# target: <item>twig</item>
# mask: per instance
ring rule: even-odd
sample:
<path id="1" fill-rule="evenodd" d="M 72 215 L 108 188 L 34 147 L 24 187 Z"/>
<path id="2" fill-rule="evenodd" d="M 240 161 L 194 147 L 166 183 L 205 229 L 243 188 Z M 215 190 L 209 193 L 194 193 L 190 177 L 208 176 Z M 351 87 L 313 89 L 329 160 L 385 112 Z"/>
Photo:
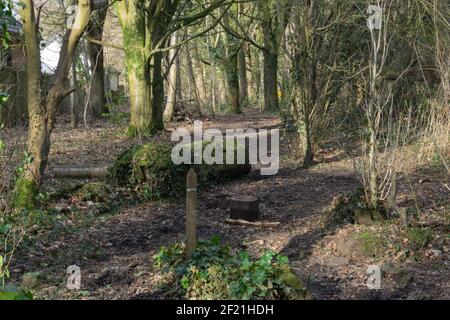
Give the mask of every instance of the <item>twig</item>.
<path id="1" fill-rule="evenodd" d="M 229 224 L 240 225 L 255 227 L 267 228 L 271 228 L 278 227 L 280 224 L 280 222 L 263 222 L 265 221 L 252 222 L 244 220 L 236 219 L 226 219 L 225 222 Z"/>

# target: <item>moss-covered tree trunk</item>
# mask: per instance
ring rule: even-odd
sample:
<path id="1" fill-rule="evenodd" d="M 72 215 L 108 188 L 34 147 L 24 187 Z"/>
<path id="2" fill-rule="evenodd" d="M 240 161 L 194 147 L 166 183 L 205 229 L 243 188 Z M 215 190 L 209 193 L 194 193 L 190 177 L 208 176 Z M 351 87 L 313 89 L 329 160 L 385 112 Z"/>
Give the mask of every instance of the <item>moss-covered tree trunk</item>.
<path id="1" fill-rule="evenodd" d="M 153 47 L 159 40 L 157 28 L 161 29 L 164 26 L 156 24 L 156 17 L 149 17 L 144 9 L 145 5 L 151 5 L 150 1 L 143 4 L 137 0 L 129 1 L 117 1 L 116 6 L 119 19 L 123 32 L 123 37 L 126 63 L 128 74 L 130 97 L 131 117 L 127 135 L 132 136 L 151 134 L 164 128 L 163 123 L 163 105 L 164 93 L 163 80 L 161 70 L 162 58 L 162 54 L 152 52 Z"/>
<path id="2" fill-rule="evenodd" d="M 45 156 L 46 145 L 48 142 L 46 137 L 48 129 L 47 130 L 46 112 L 42 102 L 41 94 L 42 90 L 41 85 L 41 68 L 39 43 L 37 26 L 35 22 L 34 4 L 32 0 L 24 0 L 20 14 L 23 20 L 23 30 L 25 37 L 25 43 L 27 62 L 27 101 L 29 118 L 28 141 L 28 146 L 27 151 L 29 156 L 26 162 L 22 177 L 19 178 L 15 186 L 15 201 L 14 206 L 20 208 L 32 206 L 34 202 L 34 198 L 37 188 L 41 183 L 46 161 Z"/>
<path id="3" fill-rule="evenodd" d="M 149 78 L 146 74 L 146 64 L 145 59 L 136 60 L 135 58 L 131 59 L 127 56 L 126 63 L 127 63 L 130 101 L 130 109 L 131 117 L 128 131 L 128 135 L 131 137 L 141 134 L 151 133 L 151 113 L 152 115 L 150 93 L 151 87 Z"/>
<path id="4" fill-rule="evenodd" d="M 116 4 L 119 19 L 123 33 L 123 41 L 125 53 L 125 61 L 128 77 L 130 105 L 130 112 L 131 116 L 128 131 L 128 135 L 132 137 L 141 134 L 147 133 L 150 129 L 151 108 L 150 89 L 150 82 L 149 75 L 146 73 L 147 59 L 145 43 L 145 16 L 141 13 L 138 10 L 136 1 L 130 1 L 128 5 L 124 0 Z"/>
<path id="5" fill-rule="evenodd" d="M 16 182 L 14 193 L 14 207 L 19 208 L 25 208 L 34 206 L 34 200 L 44 172 L 46 159 L 44 151 L 48 148 L 46 112 L 42 103 L 41 90 L 41 68 L 39 43 L 37 26 L 35 22 L 34 5 L 33 0 L 25 0 L 22 4 L 20 14 L 23 20 L 23 30 L 25 37 L 27 64 L 27 100 L 29 119 L 29 123 L 27 147 L 28 156 L 26 160 L 22 176 Z"/>

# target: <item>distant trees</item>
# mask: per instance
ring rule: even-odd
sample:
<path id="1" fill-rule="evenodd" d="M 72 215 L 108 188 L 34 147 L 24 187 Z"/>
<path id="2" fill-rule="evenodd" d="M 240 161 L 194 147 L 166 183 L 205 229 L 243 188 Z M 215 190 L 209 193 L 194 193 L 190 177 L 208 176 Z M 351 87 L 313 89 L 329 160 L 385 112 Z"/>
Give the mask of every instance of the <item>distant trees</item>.
<path id="1" fill-rule="evenodd" d="M 183 4 L 178 0 L 167 1 L 163 0 L 146 0 L 142 1 L 134 0 L 126 1 L 122 0 L 116 2 L 116 9 L 123 32 L 123 41 L 130 92 L 131 118 L 127 135 L 132 136 L 150 134 L 163 129 L 164 81 L 162 71 L 162 64 L 163 52 L 171 50 L 167 45 L 173 32 L 180 29 L 195 24 L 214 10 L 222 6 L 225 0 L 215 0 L 207 5 L 201 2 L 197 7 L 187 3 Z M 199 35 L 190 35 L 183 44 L 187 42 L 190 38 L 194 38 Z"/>
<path id="2" fill-rule="evenodd" d="M 285 87 L 292 91 L 287 93 L 292 104 L 292 116 L 295 120 L 298 137 L 298 145 L 304 154 L 303 165 L 307 167 L 312 165 L 314 160 L 315 146 L 318 145 L 321 126 L 335 101 L 344 83 L 342 79 L 344 75 L 340 70 L 345 67 L 341 52 L 343 40 L 342 36 L 343 26 L 346 20 L 345 16 L 349 6 L 344 2 L 333 2 L 316 0 L 314 1 L 297 1 L 293 2 L 284 41 L 282 46 L 289 62 L 291 79 L 285 80 Z"/>
<path id="3" fill-rule="evenodd" d="M 182 90 L 187 91 L 199 109 L 210 103 L 213 116 L 226 99 L 227 112 L 240 113 L 249 102 L 259 102 L 261 111 L 282 112 L 292 117 L 298 136 L 297 145 L 303 149 L 303 164 L 308 167 L 314 163 L 314 156 L 324 137 L 337 136 L 350 126 L 360 128 L 365 155 L 361 170 L 368 200 L 373 206 L 387 197 L 396 176 L 395 159 L 381 156 L 383 152 L 408 140 L 396 132 L 410 132 L 414 117 L 425 117 L 426 103 L 440 106 L 432 123 L 445 122 L 449 107 L 444 100 L 448 95 L 448 4 L 424 0 L 404 2 L 379 1 L 384 9 L 382 30 L 370 30 L 367 26 L 367 2 L 363 0 L 328 1 L 324 0 L 264 0 L 242 1 L 212 0 L 208 1 L 150 0 L 119 0 L 113 2 L 121 27 L 131 115 L 127 131 L 130 137 L 151 134 L 164 129 L 164 123 L 171 120 Z M 31 202 L 32 194 L 41 183 L 50 148 L 50 137 L 60 101 L 75 89 L 66 82 L 78 44 L 84 33 L 87 39 L 90 74 L 89 108 L 95 118 L 105 113 L 104 45 L 103 33 L 107 0 L 78 0 L 74 28 L 65 31 L 58 65 L 47 93 L 43 88 L 40 61 L 40 32 L 36 6 L 33 0 L 20 2 L 27 59 L 29 132 L 27 158 L 22 176 L 18 180 L 15 188 L 19 207 Z M 347 115 L 356 116 L 357 124 L 349 123 Z M 187 79 L 185 87 L 180 84 L 183 76 Z M 394 22 L 397 27 L 388 29 Z M 2 16 L 8 11 L 0 10 Z M 389 168 L 382 168 L 388 162 Z"/>

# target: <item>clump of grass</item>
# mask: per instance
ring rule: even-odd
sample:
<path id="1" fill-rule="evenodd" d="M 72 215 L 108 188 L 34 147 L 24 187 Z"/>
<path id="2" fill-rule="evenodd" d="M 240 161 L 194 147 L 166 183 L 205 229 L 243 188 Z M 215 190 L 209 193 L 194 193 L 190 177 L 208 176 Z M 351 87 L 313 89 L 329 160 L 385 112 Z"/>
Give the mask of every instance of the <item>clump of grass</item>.
<path id="1" fill-rule="evenodd" d="M 381 236 L 372 231 L 364 231 L 355 235 L 355 238 L 358 242 L 357 249 L 363 254 L 367 256 L 374 257 L 378 257 L 382 255 L 386 248 L 386 240 Z"/>
<path id="2" fill-rule="evenodd" d="M 432 234 L 429 230 L 421 228 L 409 228 L 407 232 L 407 237 L 409 241 L 418 246 L 423 247 L 427 245 L 431 240 L 432 238 Z"/>

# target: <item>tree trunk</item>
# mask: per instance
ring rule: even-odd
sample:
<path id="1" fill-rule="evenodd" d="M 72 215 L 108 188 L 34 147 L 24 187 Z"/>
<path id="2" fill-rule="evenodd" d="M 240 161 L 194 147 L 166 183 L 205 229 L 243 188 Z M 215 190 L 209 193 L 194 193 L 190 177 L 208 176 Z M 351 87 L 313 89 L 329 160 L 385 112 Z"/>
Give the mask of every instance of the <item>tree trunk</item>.
<path id="1" fill-rule="evenodd" d="M 130 111 L 131 115 L 127 135 L 133 137 L 140 135 L 144 135 L 152 133 L 152 115 L 151 92 L 152 88 L 150 77 L 150 68 L 147 62 L 148 58 L 145 51 L 145 36 L 138 27 L 140 23 L 144 23 L 138 19 L 144 20 L 144 17 L 139 17 L 129 24 L 122 23 L 124 45 L 125 51 L 125 58 L 128 74 L 130 101 Z"/>
<path id="2" fill-rule="evenodd" d="M 176 62 L 178 54 L 176 49 L 172 49 L 169 53 L 169 62 L 171 63 L 168 84 L 168 88 L 167 101 L 164 113 L 164 122 L 170 122 L 173 117 L 174 108 L 176 103 L 177 97 L 177 90 L 178 82 L 179 66 Z M 171 37 L 170 46 L 176 45 L 177 41 L 177 32 L 174 32 Z"/>
<path id="3" fill-rule="evenodd" d="M 226 79 L 228 91 L 228 98 L 231 105 L 231 112 L 237 114 L 241 113 L 239 87 L 238 61 L 237 54 L 231 54 L 230 56 L 226 57 L 224 62 L 225 66 Z"/>
<path id="4" fill-rule="evenodd" d="M 89 106 L 90 112 L 93 118 L 98 118 L 103 114 L 108 112 L 106 107 L 105 90 L 104 54 L 102 45 L 88 41 L 88 50 L 92 76 L 91 82 L 92 81 L 91 87 Z M 96 40 L 101 41 L 102 39 L 104 25 L 106 18 L 107 9 L 105 8 L 97 11 L 94 15 L 92 22 L 87 31 L 88 36 Z"/>
<path id="5" fill-rule="evenodd" d="M 224 69 L 227 86 L 227 90 L 228 100 L 231 106 L 231 112 L 237 114 L 241 113 L 241 107 L 239 81 L 239 71 L 238 56 L 241 49 L 241 44 L 232 36 L 228 34 L 224 34 L 224 42 L 225 50 L 223 60 Z M 230 23 L 229 19 L 228 14 L 224 14 L 223 21 L 224 25 L 230 28 Z"/>
<path id="6" fill-rule="evenodd" d="M 152 79 L 152 87 L 151 108 L 152 112 L 151 123 L 151 131 L 153 132 L 160 131 L 164 129 L 163 113 L 164 111 L 164 78 L 162 72 L 162 65 L 163 53 L 157 53 L 152 56 L 152 62 L 150 67 L 150 71 Z"/>
<path id="7" fill-rule="evenodd" d="M 175 61 L 177 73 L 176 74 L 176 87 L 175 85 L 176 91 L 176 100 L 179 101 L 183 100 L 182 89 L 181 67 L 180 54 L 181 53 L 178 53 Z"/>
<path id="8" fill-rule="evenodd" d="M 263 77 L 264 81 L 264 86 L 263 90 L 264 92 L 264 96 L 265 110 L 275 111 L 279 109 L 278 98 L 278 86 L 277 82 L 278 60 L 278 54 L 270 50 L 264 50 L 264 73 Z"/>
<path id="9" fill-rule="evenodd" d="M 186 44 L 185 48 L 188 76 L 190 84 L 191 90 L 196 106 L 201 110 L 201 102 L 199 94 L 199 92 L 196 80 L 191 56 L 189 46 L 190 45 Z M 185 38 L 187 38 L 187 27 L 185 33 Z"/>
<path id="10" fill-rule="evenodd" d="M 211 74 L 210 93 L 211 113 L 212 117 L 214 118 L 216 113 L 217 107 L 216 108 L 217 104 L 216 85 L 216 75 L 215 62 L 216 61 L 212 60 L 211 65 L 211 71 L 210 69 Z"/>
<path id="11" fill-rule="evenodd" d="M 208 94 L 207 96 L 206 79 L 205 81 L 206 74 L 204 64 L 205 63 L 199 62 L 195 65 L 194 71 L 196 71 L 198 81 L 197 84 L 198 84 L 199 98 L 201 104 L 203 107 L 206 103 Z M 198 52 L 198 47 L 197 45 L 193 48 L 195 48 L 195 55 L 196 57 L 200 57 L 199 50 Z"/>
<path id="12" fill-rule="evenodd" d="M 310 109 L 311 109 L 308 103 L 305 104 L 304 118 L 306 147 L 304 159 L 303 164 L 304 167 L 309 167 L 314 164 L 313 163 L 314 157 L 312 139 L 312 134 L 310 114 L 311 113 Z"/>
<path id="13" fill-rule="evenodd" d="M 255 57 L 252 51 L 253 50 L 248 50 L 247 53 L 248 66 L 250 67 L 250 71 L 249 88 L 249 103 L 252 103 L 256 100 L 250 101 L 250 97 L 258 98 L 259 96 L 260 73 L 259 57 L 257 56 Z"/>
<path id="14" fill-rule="evenodd" d="M 149 79 L 145 71 L 146 64 L 145 59 L 137 59 L 127 58 L 128 77 L 130 96 L 130 111 L 131 115 L 130 122 L 127 133 L 128 137 L 133 137 L 150 133 L 152 112 L 151 109 L 151 100 L 150 95 L 151 85 Z"/>
<path id="15" fill-rule="evenodd" d="M 266 109 L 265 97 L 264 88 L 264 62 L 264 55 L 262 51 L 261 51 L 259 57 L 259 59 L 260 63 L 259 62 L 260 69 L 258 89 L 259 94 L 258 96 L 260 108 L 260 111 L 265 111 Z"/>
<path id="16" fill-rule="evenodd" d="M 373 124 L 369 124 L 369 146 L 368 155 L 369 189 L 369 196 L 370 194 L 369 204 L 374 208 L 378 208 L 378 187 L 376 161 L 376 152 L 377 148 L 376 137 L 376 133 Z"/>
<path id="17" fill-rule="evenodd" d="M 245 46 L 242 46 L 238 53 L 238 59 L 239 81 L 239 85 L 240 101 L 241 107 L 246 107 L 248 104 L 248 87 L 247 70 L 246 57 Z"/>
<path id="18" fill-rule="evenodd" d="M 71 124 L 71 128 L 74 129 L 78 128 L 79 116 L 79 114 L 77 106 L 78 105 L 80 100 L 79 97 L 77 83 L 77 76 L 76 65 L 74 62 L 72 65 L 72 75 L 70 79 L 70 85 L 72 88 L 76 88 L 76 90 L 71 94 L 70 99 Z"/>
<path id="19" fill-rule="evenodd" d="M 163 112 L 164 86 L 162 74 L 162 53 L 152 53 L 153 46 L 161 39 L 158 36 L 158 30 L 163 27 L 154 23 L 147 23 L 147 19 L 151 19 L 153 17 L 147 17 L 146 12 L 139 7 L 139 3 L 136 1 L 120 1 L 116 3 L 117 12 L 123 32 L 123 37 L 125 53 L 125 57 L 128 73 L 130 92 L 130 100 L 131 118 L 127 133 L 129 137 L 152 134 L 164 128 L 163 123 Z"/>
<path id="20" fill-rule="evenodd" d="M 57 110 L 60 103 L 71 91 L 66 88 L 67 80 L 79 40 L 85 29 L 91 12 L 89 2 L 83 0 L 78 3 L 77 12 L 72 29 L 67 31 L 63 38 L 58 65 L 50 88 L 44 103 L 41 98 L 41 67 L 39 41 L 33 0 L 24 0 L 20 9 L 20 14 L 22 18 L 27 60 L 27 98 L 29 121 L 27 148 L 28 153 L 25 162 L 23 173 L 16 182 L 13 198 L 13 205 L 17 208 L 33 208 L 37 193 L 41 184 L 45 168 L 47 164 L 50 147 L 50 136 L 53 129 Z"/>

